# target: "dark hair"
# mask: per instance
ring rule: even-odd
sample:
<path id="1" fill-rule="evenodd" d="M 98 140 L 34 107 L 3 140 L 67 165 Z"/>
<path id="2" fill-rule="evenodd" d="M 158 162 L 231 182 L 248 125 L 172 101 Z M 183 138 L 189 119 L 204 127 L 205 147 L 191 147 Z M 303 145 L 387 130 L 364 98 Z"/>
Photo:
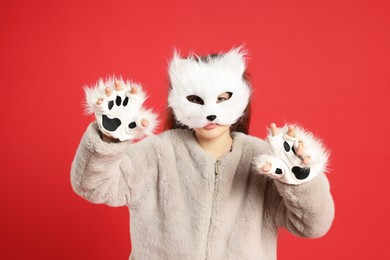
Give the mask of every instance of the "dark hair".
<path id="1" fill-rule="evenodd" d="M 250 97 L 248 103 L 244 111 L 242 116 L 233 124 L 231 126 L 231 132 L 241 132 L 245 134 L 249 133 L 250 120 L 251 116 L 251 102 Z M 177 129 L 188 129 L 188 126 L 182 124 L 177 120 L 171 107 L 167 106 L 166 113 L 166 117 L 165 115 L 166 120 L 164 126 L 164 130 Z M 200 56 L 194 57 L 194 60 L 198 62 L 200 60 L 204 62 L 210 61 L 210 60 L 221 57 L 222 54 L 211 54 L 207 56 Z M 245 70 L 242 77 L 249 87 L 251 87 L 250 80 L 250 75 L 247 70 Z M 169 83 L 170 89 L 172 88 L 171 83 Z"/>

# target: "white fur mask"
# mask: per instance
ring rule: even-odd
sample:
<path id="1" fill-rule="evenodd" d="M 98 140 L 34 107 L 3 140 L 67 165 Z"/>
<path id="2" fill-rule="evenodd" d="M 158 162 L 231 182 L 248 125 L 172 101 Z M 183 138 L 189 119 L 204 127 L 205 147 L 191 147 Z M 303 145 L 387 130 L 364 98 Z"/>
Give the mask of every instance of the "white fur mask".
<path id="1" fill-rule="evenodd" d="M 169 67 L 169 74 L 171 85 L 168 101 L 169 105 L 173 110 L 177 120 L 182 124 L 192 128 L 200 128 L 212 123 L 223 125 L 232 125 L 241 117 L 249 101 L 251 92 L 249 87 L 243 77 L 246 67 L 245 62 L 245 52 L 240 48 L 236 48 L 226 53 L 204 59 L 192 56 L 187 58 L 182 58 L 175 52 Z M 222 102 L 217 102 L 220 95 L 226 92 L 230 93 L 230 98 Z M 192 102 L 195 96 L 197 102 Z"/>

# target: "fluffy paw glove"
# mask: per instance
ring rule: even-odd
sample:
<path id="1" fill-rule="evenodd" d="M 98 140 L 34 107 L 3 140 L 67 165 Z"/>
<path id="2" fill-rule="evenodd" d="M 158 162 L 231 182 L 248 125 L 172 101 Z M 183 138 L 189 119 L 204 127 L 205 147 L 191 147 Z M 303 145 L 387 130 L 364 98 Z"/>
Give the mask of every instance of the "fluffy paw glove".
<path id="1" fill-rule="evenodd" d="M 100 131 L 104 134 L 123 141 L 131 139 L 139 139 L 146 135 L 151 135 L 157 124 L 157 116 L 149 110 L 143 108 L 143 104 L 146 99 L 146 95 L 142 90 L 141 85 L 127 81 L 125 82 L 121 79 L 117 80 L 109 79 L 107 81 L 99 80 L 95 86 L 91 87 L 85 87 L 87 113 L 95 114 Z"/>
<path id="2" fill-rule="evenodd" d="M 255 159 L 256 166 L 262 174 L 265 174 L 284 183 L 296 185 L 309 181 L 315 177 L 321 172 L 325 171 L 329 155 L 319 140 L 313 137 L 311 133 L 305 131 L 301 128 L 296 126 L 294 131 L 295 133 L 294 137 L 290 137 L 287 133 L 288 126 L 285 126 L 279 130 L 277 134 L 273 136 L 271 132 L 267 138 L 267 140 L 273 153 L 269 155 L 261 155 Z M 296 153 L 299 142 L 302 142 L 304 146 L 304 152 L 300 157 Z M 262 167 L 267 164 L 271 165 L 269 171 L 265 172 Z M 303 161 L 305 157 L 310 157 L 310 163 L 306 165 Z"/>

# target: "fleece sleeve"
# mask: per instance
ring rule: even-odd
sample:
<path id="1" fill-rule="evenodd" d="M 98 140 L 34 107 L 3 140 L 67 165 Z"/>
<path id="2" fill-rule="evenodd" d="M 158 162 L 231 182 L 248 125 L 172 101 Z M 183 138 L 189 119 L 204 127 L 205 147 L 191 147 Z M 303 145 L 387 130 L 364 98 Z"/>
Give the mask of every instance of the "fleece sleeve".
<path id="1" fill-rule="evenodd" d="M 299 185 L 291 185 L 275 181 L 276 188 L 280 195 L 280 201 L 276 210 L 275 222 L 277 227 L 284 227 L 292 233 L 301 237 L 315 238 L 325 235 L 330 228 L 334 217 L 334 205 L 330 190 L 328 179 L 325 174 L 321 173 L 317 177 L 310 181 Z"/>
<path id="2" fill-rule="evenodd" d="M 151 171 L 156 168 L 156 157 L 152 146 L 147 138 L 137 143 L 133 144 L 129 141 L 114 143 L 107 143 L 103 141 L 100 136 L 97 124 L 93 122 L 88 127 L 81 140 L 71 167 L 71 183 L 74 190 L 77 194 L 90 201 L 99 204 L 103 203 L 112 206 L 121 206 L 131 204 L 141 196 L 144 185 L 149 181 L 149 177 L 153 174 Z"/>

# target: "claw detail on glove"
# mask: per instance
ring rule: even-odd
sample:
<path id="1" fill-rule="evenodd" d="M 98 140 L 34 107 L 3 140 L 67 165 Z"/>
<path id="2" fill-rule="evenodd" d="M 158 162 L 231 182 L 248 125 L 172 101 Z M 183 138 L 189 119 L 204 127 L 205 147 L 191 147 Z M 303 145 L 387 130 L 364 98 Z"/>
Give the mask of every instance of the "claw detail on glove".
<path id="1" fill-rule="evenodd" d="M 101 80 L 94 86 L 85 88 L 87 108 L 87 113 L 95 114 L 100 131 L 104 134 L 120 140 L 121 141 L 132 139 L 139 139 L 146 135 L 151 135 L 157 125 L 157 116 L 149 110 L 143 108 L 143 104 L 146 99 L 146 95 L 143 91 L 141 85 L 127 81 L 125 82 L 121 79 L 109 79 L 106 81 Z"/>
<path id="2" fill-rule="evenodd" d="M 323 147 L 320 141 L 314 138 L 312 134 L 305 131 L 301 127 L 286 126 L 281 129 L 278 129 L 275 124 L 271 124 L 270 134 L 267 138 L 267 141 L 271 149 L 271 154 L 264 154 L 257 157 L 255 161 L 256 166 L 260 173 L 264 174 L 285 183 L 297 185 L 308 181 L 312 179 L 320 173 L 325 171 L 329 155 L 328 154 Z"/>

